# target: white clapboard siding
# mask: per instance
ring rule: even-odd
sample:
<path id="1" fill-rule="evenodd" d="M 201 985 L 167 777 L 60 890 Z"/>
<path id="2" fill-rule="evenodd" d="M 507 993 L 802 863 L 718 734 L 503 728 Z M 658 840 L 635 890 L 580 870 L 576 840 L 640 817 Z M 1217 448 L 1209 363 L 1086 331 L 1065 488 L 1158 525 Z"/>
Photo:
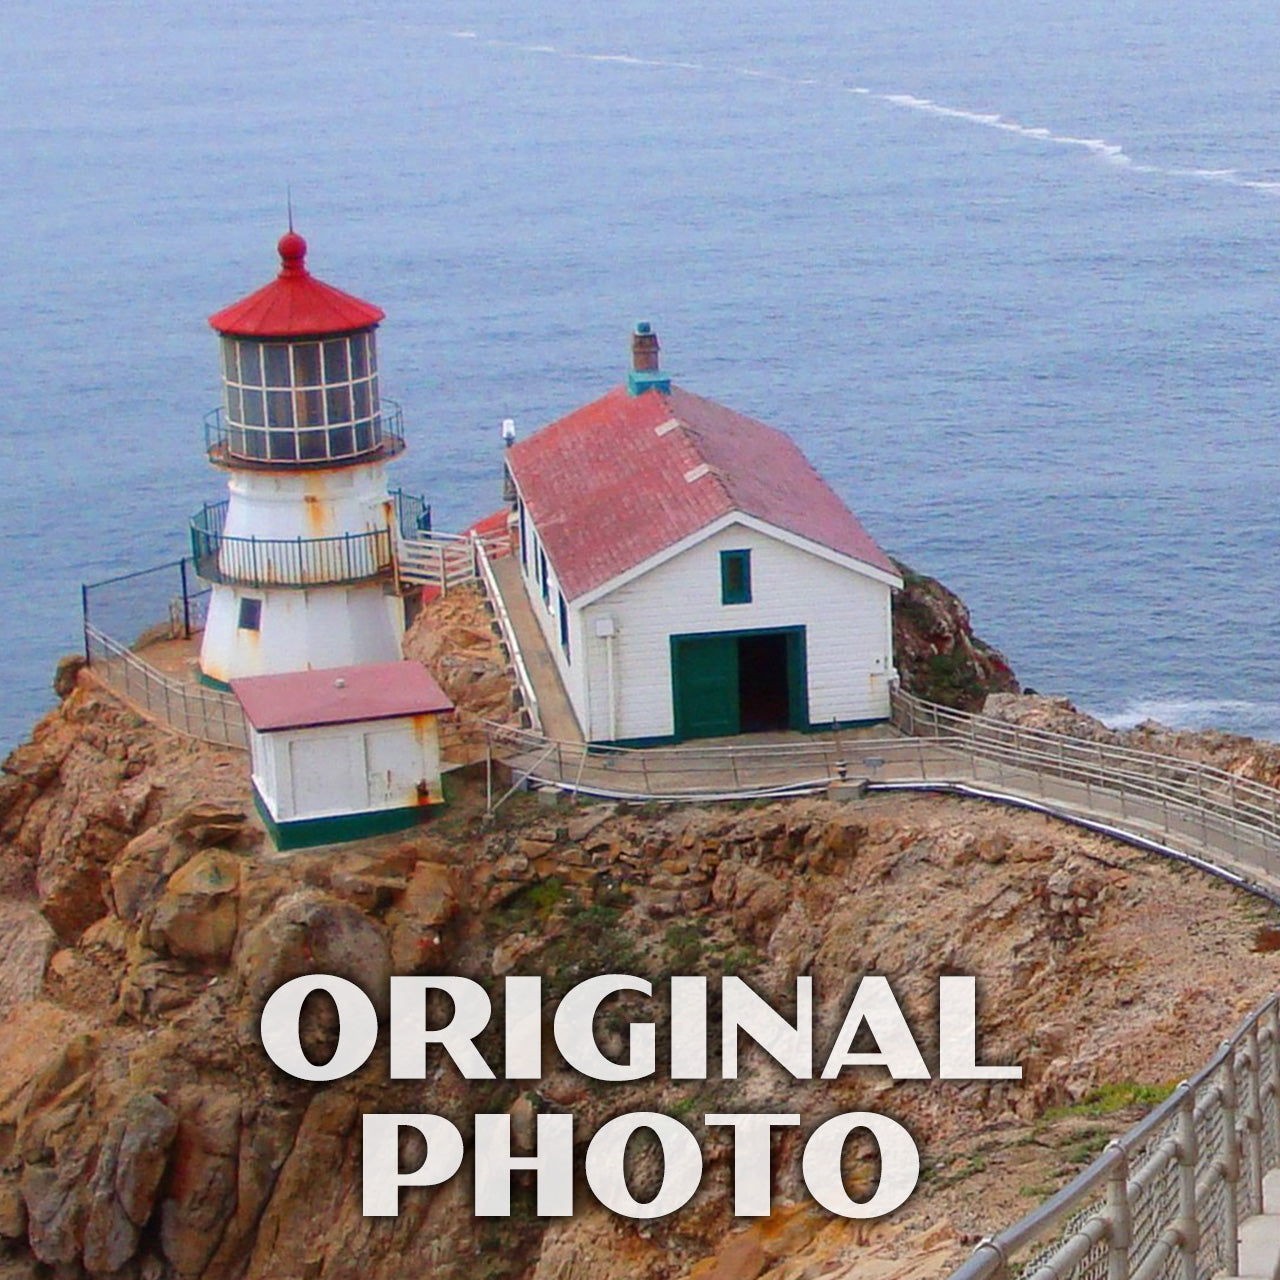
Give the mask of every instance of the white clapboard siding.
<path id="1" fill-rule="evenodd" d="M 588 661 L 589 705 L 577 708 L 591 739 L 607 737 L 609 720 L 606 641 L 595 636 L 595 619 L 607 616 L 615 620 L 616 737 L 626 739 L 665 736 L 674 732 L 670 647 L 671 635 L 777 627 L 806 626 L 809 715 L 811 723 L 888 718 L 888 678 L 891 674 L 890 587 L 870 577 L 745 526 L 729 526 L 582 610 Z M 733 549 L 751 550 L 752 602 L 740 605 L 721 604 L 720 551 Z"/>
<path id="2" fill-rule="evenodd" d="M 889 586 L 872 577 L 744 525 L 731 524 L 583 608 L 570 603 L 570 653 L 566 658 L 560 643 L 555 568 L 549 564 L 550 607 L 545 607 L 533 572 L 540 543 L 531 521 L 525 585 L 581 726 L 590 740 L 662 737 L 674 733 L 670 648 L 671 635 L 793 626 L 806 627 L 809 715 L 812 724 L 888 718 L 892 653 Z M 720 551 L 745 548 L 752 552 L 752 602 L 742 605 L 721 604 Z M 607 640 L 596 635 L 597 619 L 613 619 L 615 715 L 610 718 Z"/>

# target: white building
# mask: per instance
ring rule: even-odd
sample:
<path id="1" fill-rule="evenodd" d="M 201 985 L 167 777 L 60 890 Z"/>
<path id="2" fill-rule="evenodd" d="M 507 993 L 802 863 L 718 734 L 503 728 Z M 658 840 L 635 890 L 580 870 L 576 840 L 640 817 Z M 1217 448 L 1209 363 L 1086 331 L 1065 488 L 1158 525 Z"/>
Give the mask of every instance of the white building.
<path id="1" fill-rule="evenodd" d="M 677 387 L 659 370 L 657 337 L 642 323 L 633 339 L 633 366 L 626 384 L 511 447 L 504 456 L 514 485 L 522 578 L 583 733 L 589 741 L 647 743 L 779 729 L 817 730 L 887 719 L 892 666 L 891 591 L 903 585 L 892 562 L 791 441 L 776 430 Z"/>
<path id="2" fill-rule="evenodd" d="M 406 828 L 418 822 L 431 807 L 443 802 L 438 717 L 454 707 L 420 663 L 402 661 L 235 679 L 230 683 L 248 722 L 253 790 L 257 807 L 278 848 L 289 849 L 338 842 Z"/>
<path id="3" fill-rule="evenodd" d="M 223 503 L 207 504 L 192 520 L 193 553 L 198 573 L 213 585 L 199 662 L 203 680 L 224 687 L 236 677 L 400 659 L 404 607 L 395 593 L 396 507 L 387 490 L 386 464 L 404 450 L 398 409 L 379 395 L 376 330 L 384 311 L 315 279 L 305 267 L 306 242 L 291 229 L 278 243 L 282 266 L 277 279 L 209 319 L 221 336 L 224 404 L 207 422 L 208 457 L 228 475 L 229 497 Z"/>

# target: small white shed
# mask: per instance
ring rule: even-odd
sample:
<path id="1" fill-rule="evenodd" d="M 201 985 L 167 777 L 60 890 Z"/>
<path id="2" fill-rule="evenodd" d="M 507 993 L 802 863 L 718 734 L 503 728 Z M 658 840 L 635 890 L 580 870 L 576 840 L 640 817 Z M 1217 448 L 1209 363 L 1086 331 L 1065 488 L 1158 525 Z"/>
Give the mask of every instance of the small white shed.
<path id="1" fill-rule="evenodd" d="M 230 682 L 248 721 L 254 798 L 278 849 L 291 849 L 344 841 L 411 827 L 434 805 L 443 803 L 438 718 L 454 706 L 423 666 L 410 660 L 242 678 Z"/>
<path id="2" fill-rule="evenodd" d="M 585 739 L 639 745 L 759 731 L 816 730 L 888 719 L 893 668 L 891 594 L 903 585 L 894 564 L 791 440 L 780 431 L 672 384 L 657 366 L 657 339 L 648 325 L 639 325 L 628 382 L 506 450 L 524 586 Z"/>

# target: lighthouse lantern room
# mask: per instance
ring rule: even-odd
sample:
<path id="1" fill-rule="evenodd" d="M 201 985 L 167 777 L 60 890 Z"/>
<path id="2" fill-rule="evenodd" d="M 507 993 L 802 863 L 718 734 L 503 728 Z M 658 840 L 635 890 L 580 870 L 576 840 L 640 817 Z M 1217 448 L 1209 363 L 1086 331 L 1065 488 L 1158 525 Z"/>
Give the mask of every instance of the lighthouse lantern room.
<path id="1" fill-rule="evenodd" d="M 205 422 L 209 459 L 228 474 L 228 499 L 204 507 L 191 521 L 196 570 L 213 585 L 200 658 L 201 678 L 219 686 L 241 677 L 399 660 L 404 613 L 396 589 L 396 510 L 387 488 L 386 464 L 404 450 L 399 408 L 379 396 L 376 330 L 385 312 L 314 278 L 306 268 L 306 241 L 292 229 L 279 240 L 280 275 L 263 288 L 209 318 L 221 338 L 224 400 Z"/>

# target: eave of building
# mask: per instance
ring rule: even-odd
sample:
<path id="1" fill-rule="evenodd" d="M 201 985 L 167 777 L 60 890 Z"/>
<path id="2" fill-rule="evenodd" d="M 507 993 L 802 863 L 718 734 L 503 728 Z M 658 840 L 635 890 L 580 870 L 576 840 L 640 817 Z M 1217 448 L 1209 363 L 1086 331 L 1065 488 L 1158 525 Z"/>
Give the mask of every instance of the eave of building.
<path id="1" fill-rule="evenodd" d="M 895 575 L 742 512 L 729 512 L 700 529 L 580 595 L 566 599 L 566 604 L 575 609 L 585 608 L 727 528 L 738 525 L 752 530 L 895 589 L 902 589 L 902 579 Z M 555 561 L 543 542 L 543 550 L 551 567 L 555 572 Z"/>

